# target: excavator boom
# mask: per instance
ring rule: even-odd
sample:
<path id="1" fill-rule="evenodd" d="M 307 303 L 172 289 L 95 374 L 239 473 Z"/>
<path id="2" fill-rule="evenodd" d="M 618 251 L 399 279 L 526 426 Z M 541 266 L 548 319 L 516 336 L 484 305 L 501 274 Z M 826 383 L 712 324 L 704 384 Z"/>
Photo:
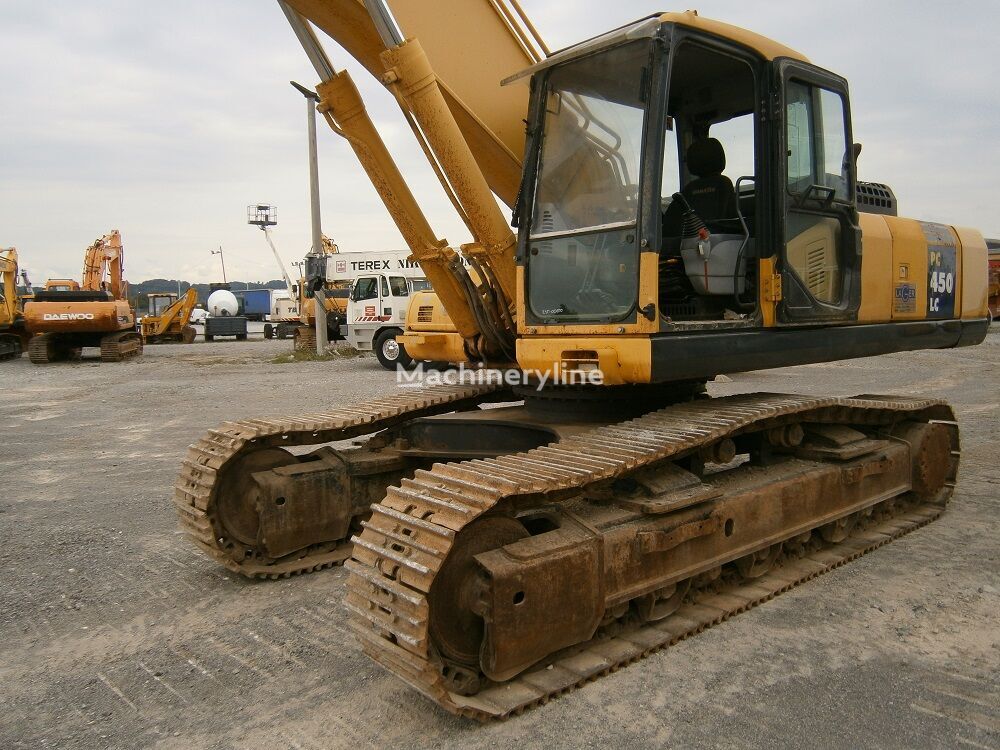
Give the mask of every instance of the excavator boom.
<path id="1" fill-rule="evenodd" d="M 401 0 L 390 7 L 379 1 L 337 0 L 279 2 L 322 81 L 316 89 L 321 98 L 319 107 L 335 131 L 347 137 L 417 261 L 421 263 L 463 340 L 467 357 L 495 362 L 514 362 L 515 239 L 496 201 L 495 195 L 512 207 L 519 191 L 527 98 L 526 87 L 500 88 L 500 79 L 540 60 L 545 46 L 517 3 L 497 0 L 449 0 L 429 15 L 420 4 Z M 308 24 L 309 20 L 325 31 L 390 89 L 455 209 L 472 234 L 474 241 L 460 248 L 465 264 L 455 250 L 436 238 L 364 110 L 358 92 L 344 73 L 336 73 Z M 476 28 L 476 35 L 460 34 L 458 30 Z"/>
<path id="2" fill-rule="evenodd" d="M 123 278 L 123 250 L 120 232 L 116 229 L 94 242 L 85 253 L 82 283 L 82 289 L 90 291 L 110 291 L 115 299 L 127 299 L 127 284 Z"/>
<path id="3" fill-rule="evenodd" d="M 15 248 L 0 249 L 0 361 L 19 357 L 27 343 L 29 336 L 25 330 L 23 315 L 23 301 L 19 298 L 17 290 L 18 268 L 18 254 Z"/>
<path id="4" fill-rule="evenodd" d="M 540 61 L 547 49 L 516 1 L 504 0 L 436 0 L 432 13 L 422 0 L 391 0 L 389 24 L 395 23 L 406 39 L 419 38 L 449 108 L 491 189 L 509 206 L 513 207 L 520 182 L 524 137 L 523 121 L 527 108 L 527 87 L 500 87 L 500 80 Z M 381 56 L 392 45 L 383 40 L 363 0 L 288 0 L 287 5 L 326 33 L 381 82 L 387 74 Z"/>

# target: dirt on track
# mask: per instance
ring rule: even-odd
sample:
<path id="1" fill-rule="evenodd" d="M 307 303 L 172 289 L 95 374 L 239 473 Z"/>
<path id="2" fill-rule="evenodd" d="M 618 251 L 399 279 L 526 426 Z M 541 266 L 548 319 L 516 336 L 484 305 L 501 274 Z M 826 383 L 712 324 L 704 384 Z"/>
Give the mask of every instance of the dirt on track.
<path id="1" fill-rule="evenodd" d="M 964 443 L 958 488 L 947 513 L 931 525 L 704 633 L 508 722 L 480 726 L 444 713 L 363 656 L 345 622 L 343 568 L 272 583 L 239 580 L 196 551 L 177 528 L 169 492 L 187 445 L 223 420 L 306 412 L 392 393 L 396 380 L 371 358 L 271 364 L 290 342 L 258 341 L 149 347 L 139 360 L 117 364 L 85 362 L 34 367 L 25 359 L 1 364 L 0 539 L 0 747 L 138 748 L 536 747 L 829 747 L 1000 746 L 1000 331 L 995 327 L 982 346 L 736 375 L 709 388 L 713 395 L 758 391 L 843 395 L 866 393 L 919 394 L 949 399 L 958 414 Z"/>

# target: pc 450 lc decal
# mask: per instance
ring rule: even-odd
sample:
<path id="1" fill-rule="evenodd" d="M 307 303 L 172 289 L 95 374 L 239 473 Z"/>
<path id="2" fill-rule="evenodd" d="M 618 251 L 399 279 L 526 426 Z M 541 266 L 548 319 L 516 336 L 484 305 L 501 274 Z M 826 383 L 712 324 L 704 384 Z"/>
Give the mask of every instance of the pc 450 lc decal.
<path id="1" fill-rule="evenodd" d="M 932 319 L 953 318 L 955 309 L 956 277 L 956 238 L 951 228 L 944 225 L 922 222 L 921 225 L 927 242 L 928 258 L 927 307 L 926 317 Z"/>
<path id="2" fill-rule="evenodd" d="M 928 302 L 927 317 L 932 318 L 954 318 L 955 299 L 956 261 L 956 251 L 954 246 L 939 246 L 928 248 Z"/>

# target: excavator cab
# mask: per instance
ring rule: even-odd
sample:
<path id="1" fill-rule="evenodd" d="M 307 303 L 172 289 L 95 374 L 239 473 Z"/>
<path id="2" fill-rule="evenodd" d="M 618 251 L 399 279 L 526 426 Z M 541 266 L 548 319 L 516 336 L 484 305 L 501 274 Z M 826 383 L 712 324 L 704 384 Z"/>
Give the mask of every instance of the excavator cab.
<path id="1" fill-rule="evenodd" d="M 148 293 L 147 298 L 148 310 L 147 315 L 156 317 L 163 315 L 165 311 L 177 302 L 178 298 L 177 294 L 170 292 L 164 293 Z"/>
<path id="2" fill-rule="evenodd" d="M 520 331 L 529 337 L 548 334 L 593 336 L 557 365 L 571 366 L 589 349 L 602 370 L 608 362 L 619 383 L 674 378 L 665 363 L 676 356 L 665 336 L 680 332 L 731 331 L 816 322 L 856 321 L 860 300 L 861 238 L 855 194 L 855 168 L 846 80 L 808 63 L 801 55 L 757 35 L 686 13 L 652 17 L 555 55 L 534 67 L 526 155 L 518 250 L 525 305 Z M 621 335 L 650 337 L 651 351 L 622 342 Z"/>

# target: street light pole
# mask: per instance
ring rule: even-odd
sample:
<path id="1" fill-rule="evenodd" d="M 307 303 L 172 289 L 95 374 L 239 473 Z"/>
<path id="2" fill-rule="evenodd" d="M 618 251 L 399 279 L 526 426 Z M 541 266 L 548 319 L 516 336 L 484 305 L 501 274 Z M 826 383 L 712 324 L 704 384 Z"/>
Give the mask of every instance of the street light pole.
<path id="1" fill-rule="evenodd" d="M 316 135 L 316 108 L 319 98 L 315 92 L 295 82 L 289 82 L 306 98 L 307 108 L 307 126 L 309 153 L 312 252 L 319 255 L 322 251 L 322 238 L 319 191 L 318 158 Z M 316 355 L 324 355 L 328 343 L 325 298 L 325 287 L 314 291 L 314 305 L 316 324 Z"/>
<path id="2" fill-rule="evenodd" d="M 223 278 L 224 283 L 228 283 L 226 276 L 224 261 L 223 250 L 220 244 L 218 251 L 213 250 L 209 252 L 213 255 L 219 254 L 222 268 Z"/>

